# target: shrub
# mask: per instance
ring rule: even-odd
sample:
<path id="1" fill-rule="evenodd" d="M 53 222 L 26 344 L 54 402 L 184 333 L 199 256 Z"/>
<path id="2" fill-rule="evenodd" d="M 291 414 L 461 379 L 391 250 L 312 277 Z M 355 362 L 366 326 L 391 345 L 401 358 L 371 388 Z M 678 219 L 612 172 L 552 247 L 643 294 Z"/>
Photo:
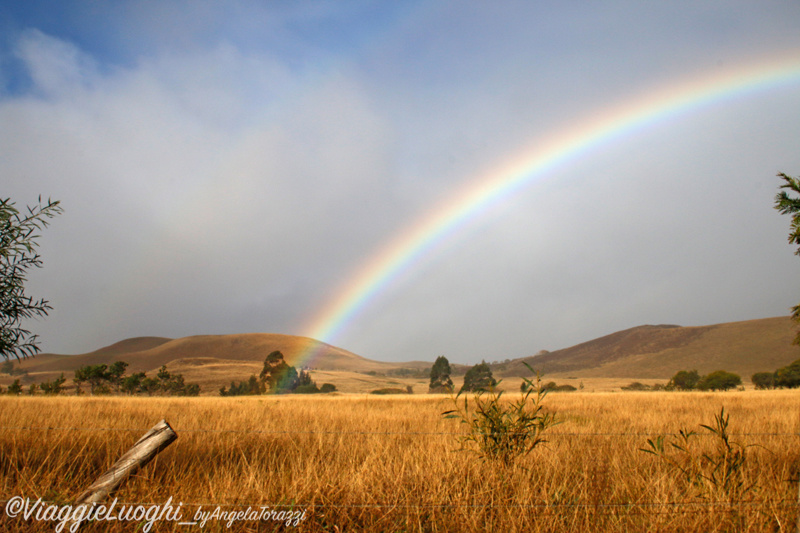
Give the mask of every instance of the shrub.
<path id="1" fill-rule="evenodd" d="M 622 390 L 631 391 L 644 391 L 651 390 L 650 386 L 643 384 L 639 382 L 633 382 L 628 385 L 621 387 Z"/>
<path id="2" fill-rule="evenodd" d="M 771 372 L 759 372 L 752 375 L 751 380 L 757 390 L 758 389 L 762 390 L 769 389 L 775 389 L 775 374 Z"/>
<path id="3" fill-rule="evenodd" d="M 682 390 L 693 390 L 697 385 L 700 380 L 700 376 L 697 370 L 692 370 L 690 371 L 679 371 L 673 376 L 667 386 L 668 388 Z"/>
<path id="4" fill-rule="evenodd" d="M 496 386 L 497 382 L 493 377 L 492 372 L 488 364 L 484 360 L 480 363 L 472 367 L 466 372 L 463 384 L 459 392 L 460 395 L 463 392 L 472 392 L 491 389 Z"/>
<path id="5" fill-rule="evenodd" d="M 721 390 L 727 390 L 735 388 L 741 384 L 741 379 L 739 375 L 722 370 L 718 370 L 703 377 L 697 385 L 697 388 L 701 390 L 710 390 L 714 391 Z"/>
<path id="6" fill-rule="evenodd" d="M 468 426 L 468 433 L 460 437 L 462 445 L 471 443 L 477 447 L 477 453 L 485 460 L 498 461 L 506 465 L 511 464 L 517 457 L 527 454 L 546 442 L 543 435 L 548 428 L 558 423 L 554 413 L 544 412 L 543 401 L 548 391 L 541 384 L 538 374 L 535 383 L 525 378 L 528 388 L 516 402 L 509 403 L 501 401 L 502 391 L 477 389 L 473 397 L 474 409 L 470 409 L 469 400 L 465 395 L 462 408 L 459 404 L 460 393 L 452 399 L 455 409 L 444 412 L 443 417 L 450 419 L 457 419 Z M 527 368 L 533 372 L 530 366 L 524 363 Z"/>
<path id="7" fill-rule="evenodd" d="M 713 499 L 724 497 L 734 501 L 738 500 L 754 486 L 745 484 L 743 472 L 747 458 L 746 449 L 750 447 L 731 441 L 728 431 L 729 416 L 724 413 L 724 406 L 715 417 L 713 425 L 701 425 L 700 427 L 708 431 L 716 442 L 712 450 L 700 448 L 695 442 L 696 432 L 681 429 L 674 440 L 670 441 L 663 435 L 647 441 L 647 448 L 641 448 L 640 451 L 657 456 L 676 472 L 683 481 L 706 497 Z"/>
<path id="8" fill-rule="evenodd" d="M 776 387 L 794 388 L 800 387 L 800 360 L 796 360 L 789 365 L 778 369 L 775 373 L 775 383 Z"/>
<path id="9" fill-rule="evenodd" d="M 394 388 L 383 388 L 381 389 L 373 390 L 370 394 L 382 395 L 403 394 L 408 394 L 408 391 L 406 389 Z"/>
<path id="10" fill-rule="evenodd" d="M 324 383 L 320 388 L 320 392 L 325 393 L 336 392 L 337 390 L 336 386 L 330 383 Z"/>

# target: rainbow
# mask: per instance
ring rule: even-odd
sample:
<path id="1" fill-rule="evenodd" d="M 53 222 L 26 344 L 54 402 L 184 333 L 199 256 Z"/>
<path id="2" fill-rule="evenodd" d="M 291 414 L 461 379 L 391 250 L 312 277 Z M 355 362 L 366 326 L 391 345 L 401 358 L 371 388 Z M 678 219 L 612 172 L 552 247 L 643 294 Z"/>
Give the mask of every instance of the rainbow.
<path id="1" fill-rule="evenodd" d="M 686 114 L 710 104 L 743 97 L 766 90 L 800 84 L 800 57 L 795 56 L 767 64 L 763 63 L 712 77 L 675 84 L 614 109 L 554 136 L 549 143 L 532 147 L 510 162 L 480 178 L 471 186 L 413 225 L 373 256 L 320 310 L 306 329 L 308 337 L 330 343 L 386 288 L 409 267 L 456 233 L 479 214 L 508 198 L 557 167 L 577 158 L 598 146 L 622 139 L 638 131 L 680 114 Z M 307 366 L 318 356 L 319 346 L 310 349 L 296 361 Z"/>

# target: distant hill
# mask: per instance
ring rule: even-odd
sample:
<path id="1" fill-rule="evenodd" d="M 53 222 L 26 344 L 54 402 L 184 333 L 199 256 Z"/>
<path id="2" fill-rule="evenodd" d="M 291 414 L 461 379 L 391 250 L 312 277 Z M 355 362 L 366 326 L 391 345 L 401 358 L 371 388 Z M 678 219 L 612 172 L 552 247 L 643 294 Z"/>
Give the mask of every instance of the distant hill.
<path id="1" fill-rule="evenodd" d="M 683 327 L 672 325 L 644 325 L 621 331 L 571 347 L 511 361 L 499 375 L 512 376 L 529 374 L 522 361 L 548 376 L 610 377 L 627 378 L 671 378 L 677 371 L 696 369 L 702 374 L 721 369 L 740 374 L 746 381 L 755 372 L 772 371 L 800 358 L 800 347 L 792 344 L 796 326 L 788 316 L 695 327 Z"/>
<path id="2" fill-rule="evenodd" d="M 129 363 L 128 372 L 150 372 L 165 364 L 171 369 L 177 365 L 195 367 L 202 362 L 216 365 L 225 364 L 255 363 L 259 366 L 269 353 L 275 350 L 281 351 L 290 365 L 308 364 L 314 369 L 332 371 L 384 372 L 398 367 L 413 368 L 428 368 L 431 363 L 417 362 L 387 363 L 370 360 L 340 348 L 305 337 L 266 333 L 252 333 L 252 334 L 204 335 L 173 339 L 157 337 L 142 337 L 127 339 L 89 353 L 76 355 L 41 354 L 22 363 L 21 368 L 30 372 L 71 372 L 83 365 L 109 364 L 121 359 Z M 310 363 L 299 360 L 312 349 L 318 350 L 318 355 Z"/>

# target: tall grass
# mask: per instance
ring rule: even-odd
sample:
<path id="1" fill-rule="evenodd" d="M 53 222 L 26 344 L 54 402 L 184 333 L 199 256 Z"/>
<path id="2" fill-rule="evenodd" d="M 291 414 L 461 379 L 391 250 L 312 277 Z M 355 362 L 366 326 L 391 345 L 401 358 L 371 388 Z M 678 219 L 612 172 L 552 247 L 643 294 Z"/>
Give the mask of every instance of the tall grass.
<path id="1" fill-rule="evenodd" d="M 0 405 L 0 501 L 17 495 L 66 502 L 81 492 L 157 421 L 166 417 L 180 438 L 118 491 L 120 502 L 163 502 L 170 496 L 191 514 L 197 506 L 285 505 L 308 510 L 299 531 L 794 531 L 797 512 L 798 442 L 795 436 L 799 430 L 800 397 L 790 391 L 726 393 L 578 393 L 549 395 L 547 401 L 564 423 L 548 432 L 548 444 L 510 464 L 478 461 L 475 455 L 458 452 L 463 425 L 440 417 L 452 405 L 447 397 L 427 396 L 377 397 L 373 396 L 307 397 L 181 398 L 2 397 Z M 744 501 L 714 501 L 687 490 L 667 463 L 640 451 L 651 437 L 710 422 L 723 405 L 730 418 L 728 432 L 749 451 L 741 472 L 742 482 L 750 488 Z M 1 517 L 0 531 L 52 531 L 54 525 Z M 268 531 L 276 523 L 238 523 L 228 530 L 223 523 L 208 523 L 205 531 Z M 156 524 L 158 531 L 187 531 L 193 528 L 165 522 Z M 101 531 L 133 531 L 133 524 L 103 524 Z"/>

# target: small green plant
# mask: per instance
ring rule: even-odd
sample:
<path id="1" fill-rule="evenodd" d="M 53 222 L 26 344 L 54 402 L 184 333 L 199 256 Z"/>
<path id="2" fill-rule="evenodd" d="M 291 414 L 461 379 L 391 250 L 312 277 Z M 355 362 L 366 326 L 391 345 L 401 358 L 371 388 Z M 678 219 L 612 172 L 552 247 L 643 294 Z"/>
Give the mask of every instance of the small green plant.
<path id="1" fill-rule="evenodd" d="M 542 385 L 540 377 L 537 373 L 535 382 L 524 377 L 526 386 L 519 399 L 513 402 L 502 401 L 503 392 L 497 390 L 494 386 L 487 390 L 476 390 L 473 395 L 474 408 L 470 408 L 469 398 L 465 395 L 463 399 L 463 407 L 459 402 L 462 392 L 451 398 L 455 408 L 441 414 L 448 419 L 458 419 L 468 426 L 468 432 L 460 438 L 462 445 L 469 444 L 477 446 L 477 453 L 485 460 L 499 461 L 507 465 L 511 464 L 516 458 L 527 454 L 546 442 L 543 435 L 547 429 L 559 423 L 554 413 L 545 412 L 543 404 L 547 391 Z M 531 366 L 525 365 L 533 373 Z"/>
<path id="2" fill-rule="evenodd" d="M 681 429 L 674 440 L 670 441 L 663 435 L 647 440 L 647 447 L 639 450 L 658 457 L 676 471 L 685 482 L 699 490 L 701 495 L 715 498 L 726 497 L 732 502 L 752 489 L 755 485 L 745 483 L 744 469 L 747 459 L 747 448 L 751 446 L 731 441 L 728 429 L 730 415 L 726 414 L 723 407 L 715 417 L 713 425 L 701 424 L 701 428 L 707 430 L 713 438 L 715 443 L 712 451 L 702 449 L 696 444 L 698 432 Z"/>

